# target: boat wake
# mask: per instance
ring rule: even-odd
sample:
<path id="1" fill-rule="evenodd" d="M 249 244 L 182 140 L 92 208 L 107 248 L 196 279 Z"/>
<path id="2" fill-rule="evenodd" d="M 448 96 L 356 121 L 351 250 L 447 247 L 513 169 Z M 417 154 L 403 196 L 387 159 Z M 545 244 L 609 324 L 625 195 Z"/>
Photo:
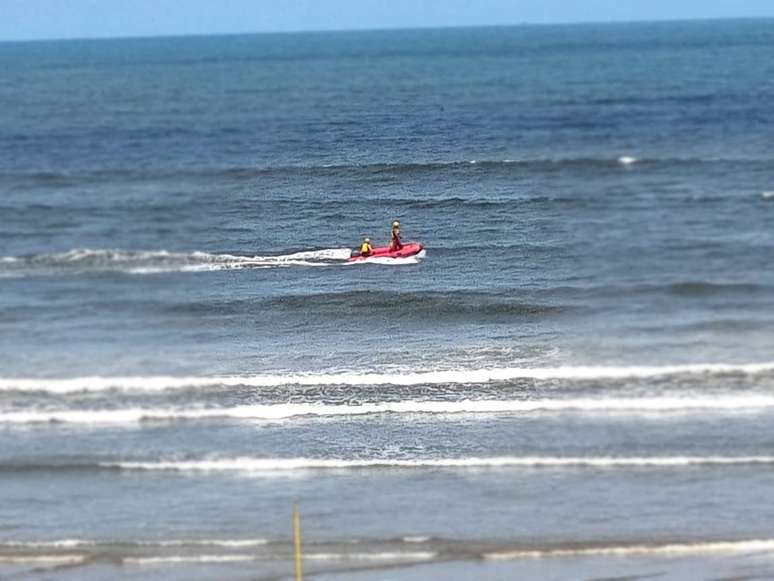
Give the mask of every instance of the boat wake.
<path id="1" fill-rule="evenodd" d="M 350 248 L 330 248 L 295 252 L 277 255 L 247 256 L 227 254 L 213 254 L 205 252 L 177 253 L 164 250 L 156 251 L 132 251 L 108 249 L 75 249 L 67 252 L 16 257 L 10 256 L 0 257 L 0 275 L 7 277 L 22 277 L 31 275 L 94 272 L 121 272 L 131 274 L 149 274 L 171 272 L 192 272 L 303 266 L 310 267 L 344 264 L 351 254 Z"/>

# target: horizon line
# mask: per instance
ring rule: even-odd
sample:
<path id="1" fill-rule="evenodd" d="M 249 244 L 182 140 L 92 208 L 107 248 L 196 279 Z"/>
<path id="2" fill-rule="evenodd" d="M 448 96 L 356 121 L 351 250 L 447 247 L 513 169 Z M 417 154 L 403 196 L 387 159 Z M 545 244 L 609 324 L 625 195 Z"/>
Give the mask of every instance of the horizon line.
<path id="1" fill-rule="evenodd" d="M 467 29 L 568 26 L 652 24 L 763 20 L 774 20 L 774 15 L 759 16 L 675 18 L 627 19 L 543 22 L 534 22 L 526 21 L 514 23 L 490 24 L 419 26 L 407 26 L 376 28 L 369 27 L 359 28 L 301 29 L 218 32 L 163 33 L 157 34 L 132 34 L 113 36 L 74 36 L 7 39 L 0 39 L 0 44 L 51 42 L 67 42 L 90 41 L 172 39 L 214 37 L 235 37 L 242 36 L 347 33 L 370 32 L 426 31 Z"/>

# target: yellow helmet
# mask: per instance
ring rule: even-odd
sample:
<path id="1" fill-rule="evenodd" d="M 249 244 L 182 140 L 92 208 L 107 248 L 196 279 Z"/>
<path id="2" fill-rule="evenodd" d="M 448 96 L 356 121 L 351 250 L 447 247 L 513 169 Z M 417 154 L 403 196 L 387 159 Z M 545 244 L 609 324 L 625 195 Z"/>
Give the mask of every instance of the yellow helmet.
<path id="1" fill-rule="evenodd" d="M 396 220 L 392 223 L 392 227 L 398 227 L 400 226 L 400 222 Z"/>

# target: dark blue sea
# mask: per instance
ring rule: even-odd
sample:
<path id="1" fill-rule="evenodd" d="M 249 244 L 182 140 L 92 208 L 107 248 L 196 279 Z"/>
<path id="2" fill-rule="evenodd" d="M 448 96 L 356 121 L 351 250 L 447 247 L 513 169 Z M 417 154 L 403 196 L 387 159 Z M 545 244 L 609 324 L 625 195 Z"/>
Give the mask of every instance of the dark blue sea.
<path id="1" fill-rule="evenodd" d="M 65 579 L 289 579 L 292 575 L 291 509 L 301 509 L 306 576 L 322 580 L 530 579 L 774 577 L 774 70 L 774 20 L 750 20 L 1 43 L 0 56 L 0 575 Z M 346 262 L 365 235 L 384 245 L 397 218 L 405 238 L 426 246 L 424 258 Z"/>

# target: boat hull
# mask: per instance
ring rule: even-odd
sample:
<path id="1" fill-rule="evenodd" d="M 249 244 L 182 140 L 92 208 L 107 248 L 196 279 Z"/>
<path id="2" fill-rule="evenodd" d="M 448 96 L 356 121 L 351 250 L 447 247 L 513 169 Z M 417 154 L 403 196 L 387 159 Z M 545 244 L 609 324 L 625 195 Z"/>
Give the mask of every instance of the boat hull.
<path id="1" fill-rule="evenodd" d="M 424 250 L 424 246 L 420 243 L 414 242 L 410 242 L 402 245 L 400 249 L 392 252 L 388 246 L 373 248 L 372 253 L 367 256 L 363 256 L 359 253 L 354 253 L 349 259 L 350 262 L 359 261 L 365 261 L 374 258 L 406 258 L 418 255 Z"/>

